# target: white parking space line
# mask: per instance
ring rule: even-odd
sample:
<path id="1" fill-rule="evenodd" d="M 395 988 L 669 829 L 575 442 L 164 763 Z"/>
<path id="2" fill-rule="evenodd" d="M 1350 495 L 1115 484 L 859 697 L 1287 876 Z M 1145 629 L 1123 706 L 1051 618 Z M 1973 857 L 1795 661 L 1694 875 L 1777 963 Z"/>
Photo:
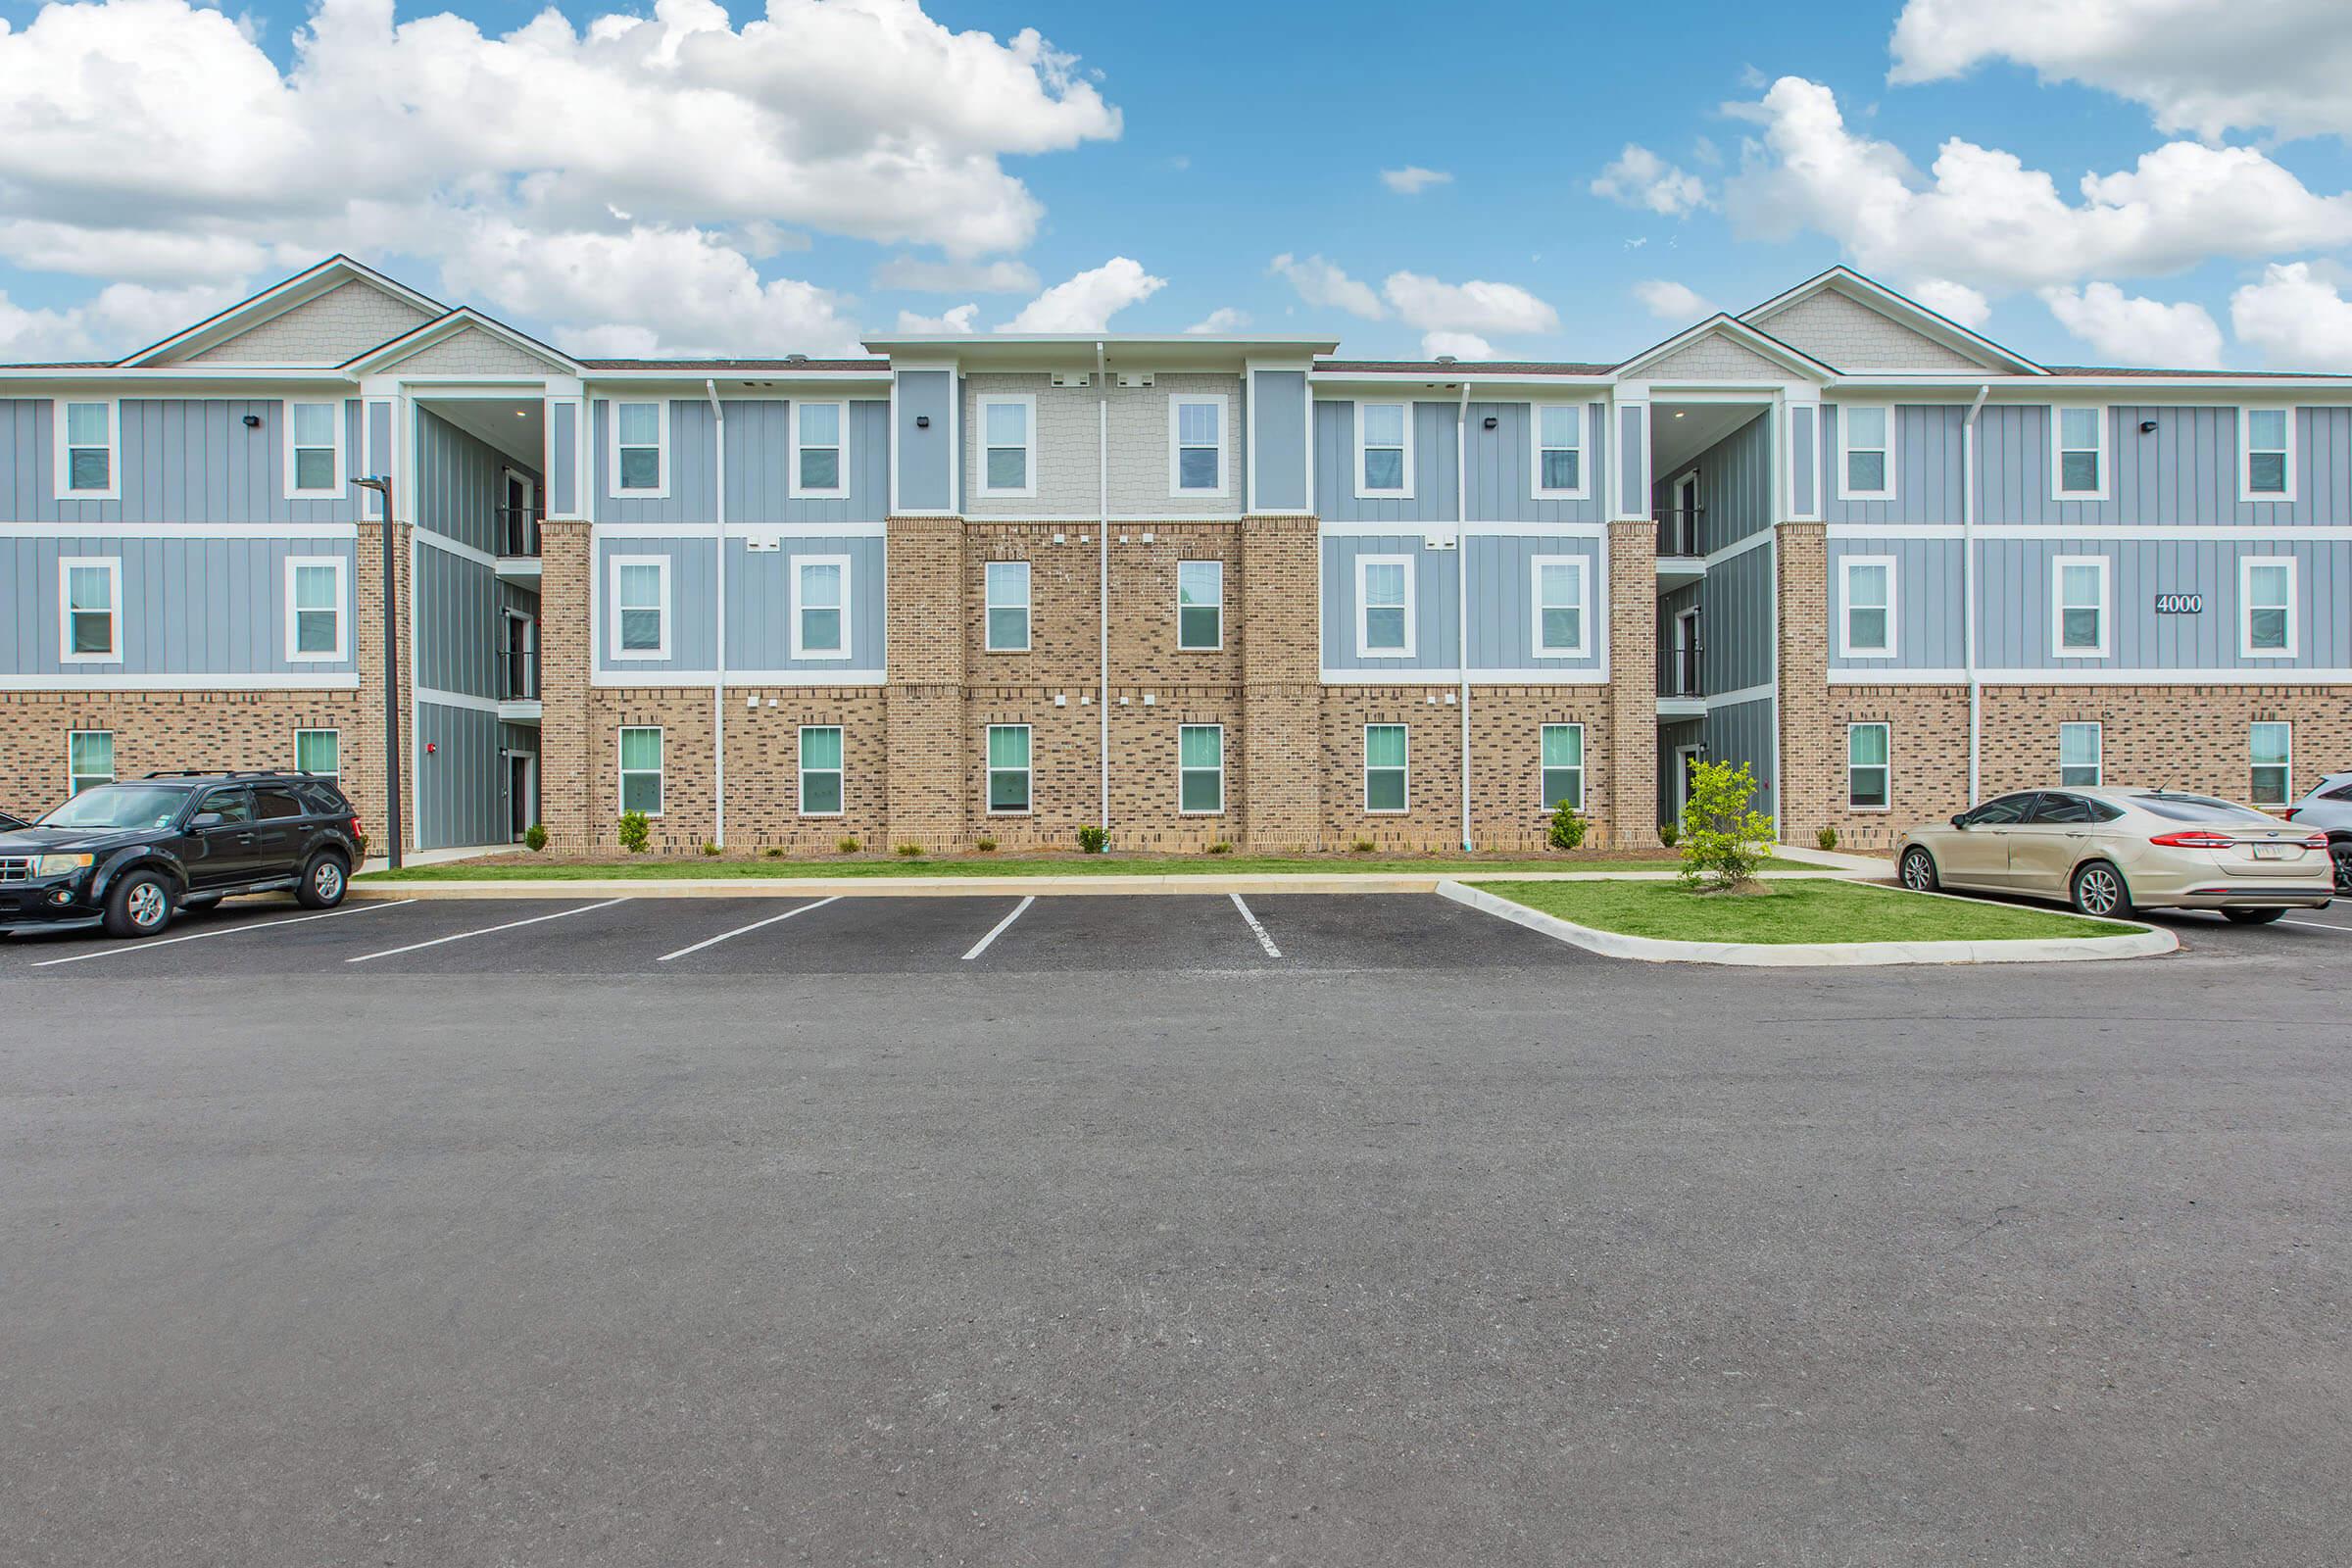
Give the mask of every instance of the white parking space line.
<path id="1" fill-rule="evenodd" d="M 1264 952 L 1269 957 L 1278 958 L 1282 956 L 1281 952 L 1266 930 L 1250 908 L 1239 893 L 1229 895 L 1233 904 L 1257 940 Z"/>
<path id="2" fill-rule="evenodd" d="M 656 961 L 664 962 L 691 955 L 744 934 L 774 924 L 838 901 L 841 896 L 833 896 L 812 902 L 714 936 L 677 951 L 661 956 Z"/>
<path id="3" fill-rule="evenodd" d="M 2352 935 L 2352 927 L 2333 923 L 2286 918 L 2281 918 L 2278 923 L 2311 929 L 2327 930 L 2337 934 Z"/>
<path id="4" fill-rule="evenodd" d="M 311 914 L 264 921 L 106 948 L 39 961 L 31 966 L 42 967 L 82 961 L 87 959 L 134 954 L 180 943 L 240 934 L 244 932 L 402 906 L 418 901 L 411 899 L 382 903 L 371 903 Z"/>
<path id="5" fill-rule="evenodd" d="M 1035 903 L 1035 896 L 1024 896 L 1011 911 L 961 956 L 964 961 L 974 960 L 982 956 L 999 936 Z"/>
<path id="6" fill-rule="evenodd" d="M 359 963 L 386 956 L 397 956 L 477 936 L 487 935 L 608 907 L 628 901 L 625 897 L 573 907 L 539 916 L 463 932 L 347 958 L 346 963 Z"/>

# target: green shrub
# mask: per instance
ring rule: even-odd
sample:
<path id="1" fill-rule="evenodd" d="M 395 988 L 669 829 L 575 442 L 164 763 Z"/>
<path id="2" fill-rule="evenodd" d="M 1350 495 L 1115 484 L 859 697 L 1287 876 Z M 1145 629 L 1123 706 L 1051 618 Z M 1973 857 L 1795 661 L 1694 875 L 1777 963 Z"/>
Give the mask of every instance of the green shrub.
<path id="1" fill-rule="evenodd" d="M 861 847 L 859 841 L 854 836 L 845 836 L 837 841 L 836 848 L 838 853 L 845 855 L 850 855 L 858 853 Z"/>
<path id="2" fill-rule="evenodd" d="M 1108 841 L 1108 830 L 1098 824 L 1089 824 L 1079 827 L 1077 834 L 1078 842 L 1082 853 L 1089 855 L 1099 855 L 1104 852 Z"/>
<path id="3" fill-rule="evenodd" d="M 910 858 L 921 857 L 924 853 L 922 847 L 918 844 L 910 841 L 899 843 L 895 847 L 895 852 L 899 857 Z"/>
<path id="4" fill-rule="evenodd" d="M 761 852 L 764 858 L 771 859 L 780 859 L 785 857 L 786 851 L 782 846 L 776 846 L 770 845 Z"/>
<path id="5" fill-rule="evenodd" d="M 1680 831 L 1680 824 L 1672 819 L 1658 824 L 1658 834 L 1661 844 L 1670 848 L 1676 845 Z"/>
<path id="6" fill-rule="evenodd" d="M 1232 854 L 1233 847 L 1230 842 L 1221 840 L 1207 847 L 1206 854 L 1219 856 Z"/>
<path id="7" fill-rule="evenodd" d="M 998 847 L 998 842 L 993 836 L 983 835 L 975 840 L 975 848 L 980 854 L 994 853 Z"/>
<path id="8" fill-rule="evenodd" d="M 543 824 L 534 823 L 526 829 L 523 840 L 526 849 L 534 853 L 544 851 L 548 840 L 548 834 Z"/>
<path id="9" fill-rule="evenodd" d="M 722 853 L 719 845 L 714 841 L 706 840 L 702 847 L 701 853 L 707 857 L 717 857 Z"/>
<path id="10" fill-rule="evenodd" d="M 1750 886 L 1775 835 L 1773 818 L 1748 808 L 1756 787 L 1747 764 L 1693 760 L 1690 770 L 1690 792 L 1681 822 L 1681 880 L 1687 888 L 1734 892 Z"/>
<path id="11" fill-rule="evenodd" d="M 1836 851 L 1838 841 L 1838 835 L 1834 827 L 1824 826 L 1817 834 L 1817 846 L 1824 852 Z"/>
<path id="12" fill-rule="evenodd" d="M 1357 838 L 1350 846 L 1351 852 L 1358 854 L 1368 854 L 1373 852 L 1376 847 L 1372 840 L 1364 838 Z"/>
<path id="13" fill-rule="evenodd" d="M 648 847 L 650 839 L 650 822 L 642 810 L 629 810 L 621 814 L 618 826 L 618 840 L 623 849 L 633 854 L 643 853 Z"/>
<path id="14" fill-rule="evenodd" d="M 1575 850 L 1582 846 L 1588 831 L 1587 821 L 1576 810 L 1569 801 L 1563 798 L 1556 807 L 1550 818 L 1547 833 L 1548 841 L 1554 849 Z"/>

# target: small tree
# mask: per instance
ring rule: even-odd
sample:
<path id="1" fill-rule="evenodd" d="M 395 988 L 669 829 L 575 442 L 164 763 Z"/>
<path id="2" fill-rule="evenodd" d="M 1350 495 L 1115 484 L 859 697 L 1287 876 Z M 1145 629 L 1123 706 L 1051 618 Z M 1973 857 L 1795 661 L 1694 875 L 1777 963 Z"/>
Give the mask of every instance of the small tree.
<path id="1" fill-rule="evenodd" d="M 1553 848 L 1561 850 L 1574 850 L 1581 847 L 1587 835 L 1587 822 L 1577 811 L 1569 800 L 1563 797 L 1557 805 L 1549 820 L 1547 839 Z"/>
<path id="2" fill-rule="evenodd" d="M 528 850 L 535 853 L 544 851 L 548 841 L 548 834 L 543 824 L 533 823 L 526 830 L 522 840 Z"/>
<path id="3" fill-rule="evenodd" d="M 648 847 L 650 839 L 650 823 L 645 812 L 633 809 L 622 813 L 618 826 L 618 840 L 623 848 L 633 854 L 643 853 Z"/>
<path id="4" fill-rule="evenodd" d="M 1746 763 L 1694 761 L 1690 764 L 1689 793 L 1680 828 L 1681 879 L 1685 887 L 1704 891 L 1740 891 L 1751 885 L 1776 831 L 1771 816 L 1748 809 L 1756 787 Z"/>

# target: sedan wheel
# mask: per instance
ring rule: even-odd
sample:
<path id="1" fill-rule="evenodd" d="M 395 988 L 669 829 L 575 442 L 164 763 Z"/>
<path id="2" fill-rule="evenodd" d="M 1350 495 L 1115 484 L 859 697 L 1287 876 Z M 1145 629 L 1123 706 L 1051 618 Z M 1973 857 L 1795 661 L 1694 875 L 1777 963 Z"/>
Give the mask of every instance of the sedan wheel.
<path id="1" fill-rule="evenodd" d="M 1938 886 L 1938 878 L 1933 856 L 1923 848 L 1912 847 L 1903 854 L 1900 869 L 1900 880 L 1904 887 L 1915 892 L 1936 892 Z"/>
<path id="2" fill-rule="evenodd" d="M 2128 891 L 2120 874 L 2113 866 L 2103 861 L 2093 861 L 2078 870 L 2073 880 L 2073 903 L 2078 911 L 2087 915 L 2103 917 L 2129 915 L 2132 906 Z"/>

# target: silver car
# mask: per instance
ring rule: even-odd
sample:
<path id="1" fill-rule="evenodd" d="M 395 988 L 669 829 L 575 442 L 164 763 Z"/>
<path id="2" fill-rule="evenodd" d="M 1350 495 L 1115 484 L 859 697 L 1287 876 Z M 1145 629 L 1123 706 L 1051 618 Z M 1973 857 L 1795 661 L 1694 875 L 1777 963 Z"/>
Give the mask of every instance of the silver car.
<path id="1" fill-rule="evenodd" d="M 2280 813 L 2300 827 L 2322 831 L 2327 836 L 2333 866 L 2334 885 L 2337 896 L 2352 897 L 2352 771 L 2326 776 L 2305 798 Z"/>
<path id="2" fill-rule="evenodd" d="M 2287 908 L 2326 906 L 2335 892 L 2335 875 L 2327 835 L 2225 800 L 2175 791 L 2069 787 L 1999 796 L 1937 825 L 1912 828 L 1898 841 L 1897 863 L 1901 883 L 1917 891 L 1947 889 L 2010 894 L 2066 901 L 2082 914 L 2128 916 L 2135 906 L 2216 909 L 2235 923 L 2276 921 Z"/>

